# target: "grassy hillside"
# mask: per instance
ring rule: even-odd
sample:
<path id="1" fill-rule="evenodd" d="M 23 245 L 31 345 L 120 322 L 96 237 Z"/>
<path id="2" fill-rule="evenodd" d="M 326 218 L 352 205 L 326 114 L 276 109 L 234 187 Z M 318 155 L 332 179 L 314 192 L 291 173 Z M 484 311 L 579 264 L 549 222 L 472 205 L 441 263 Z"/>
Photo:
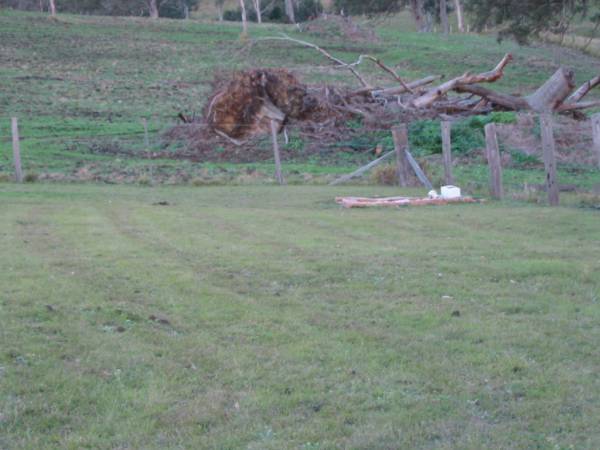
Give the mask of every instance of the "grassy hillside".
<path id="1" fill-rule="evenodd" d="M 355 83 L 345 73 L 334 70 L 315 52 L 281 43 L 258 42 L 251 46 L 240 40 L 240 26 L 234 23 L 162 20 L 155 22 L 143 19 L 72 16 L 61 16 L 55 21 L 46 16 L 2 10 L 0 14 L 0 143 L 4 149 L 0 155 L 0 177 L 10 172 L 9 117 L 15 115 L 20 117 L 25 169 L 35 174 L 73 175 L 84 180 L 88 173 L 112 175 L 112 181 L 133 181 L 161 176 L 163 180 L 186 181 L 210 173 L 239 170 L 225 164 L 217 166 L 203 161 L 190 162 L 167 159 L 148 159 L 153 152 L 165 149 L 159 132 L 171 126 L 178 112 L 199 113 L 206 100 L 211 80 L 232 70 L 253 67 L 288 67 L 307 82 Z M 596 69 L 596 61 L 575 52 L 549 47 L 519 47 L 508 41 L 498 45 L 493 36 L 416 34 L 404 16 L 365 23 L 364 27 L 374 28 L 381 39 L 373 42 L 354 42 L 335 35 L 326 38 L 300 33 L 293 27 L 282 25 L 251 26 L 251 40 L 284 32 L 321 44 L 336 55 L 350 61 L 365 51 L 379 56 L 409 79 L 431 74 L 452 75 L 491 68 L 505 52 L 512 52 L 516 58 L 497 87 L 506 91 L 524 93 L 534 88 L 561 64 L 574 67 L 579 81 L 590 78 Z M 343 171 L 372 156 L 363 153 L 333 159 L 337 149 L 324 149 L 328 163 L 303 157 L 300 152 L 285 165 L 288 172 L 319 174 L 332 164 L 338 167 L 326 171 Z M 141 117 L 149 119 L 151 135 L 150 149 L 144 147 Z M 378 71 L 364 67 L 364 71 L 375 81 L 386 82 Z M 270 171 L 270 165 L 264 164 L 252 165 L 256 170 Z"/>
<path id="2" fill-rule="evenodd" d="M 342 210 L 332 202 L 336 194 L 392 194 L 396 189 L 349 187 L 144 188 L 120 186 L 0 185 L 0 343 L 0 449 L 171 449 L 182 448 L 205 449 L 515 449 L 600 449 L 600 392 L 598 388 L 600 323 L 600 230 L 597 212 L 506 203 L 397 209 Z"/>

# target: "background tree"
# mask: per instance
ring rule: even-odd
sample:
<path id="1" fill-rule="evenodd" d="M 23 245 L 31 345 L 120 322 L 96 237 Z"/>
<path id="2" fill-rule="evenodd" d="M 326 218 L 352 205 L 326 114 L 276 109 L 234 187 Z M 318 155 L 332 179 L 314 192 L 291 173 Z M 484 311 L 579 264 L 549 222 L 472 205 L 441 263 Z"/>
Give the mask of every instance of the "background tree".
<path id="1" fill-rule="evenodd" d="M 440 21 L 443 33 L 447 35 L 450 31 L 449 27 L 448 14 L 448 9 L 447 0 L 439 0 L 439 7 Z"/>
<path id="2" fill-rule="evenodd" d="M 189 19 L 190 15 L 190 11 L 200 2 L 197 0 L 162 0 L 159 4 L 159 15 L 162 17 L 174 18 Z"/>
<path id="3" fill-rule="evenodd" d="M 248 31 L 247 21 L 247 17 L 245 4 L 245 0 L 238 0 L 240 1 L 241 15 L 242 22 L 243 36 L 247 35 Z"/>
<path id="4" fill-rule="evenodd" d="M 597 24 L 600 20 L 600 15 L 593 13 L 591 7 L 598 7 L 599 0 L 468 0 L 465 5 L 466 9 L 471 12 L 475 20 L 475 28 L 481 30 L 487 25 L 500 27 L 499 37 L 513 36 L 521 43 L 526 43 L 529 37 L 544 31 L 549 31 L 557 33 L 565 33 L 574 18 L 589 18 Z"/>
<path id="5" fill-rule="evenodd" d="M 158 19 L 159 17 L 159 13 L 158 0 L 148 0 L 148 6 L 149 14 L 150 18 L 154 19 Z"/>
<path id="6" fill-rule="evenodd" d="M 460 0 L 454 0 L 455 11 L 456 13 L 457 19 L 458 31 L 462 33 L 465 31 L 464 23 L 464 19 L 462 5 Z"/>
<path id="7" fill-rule="evenodd" d="M 399 10 L 403 6 L 405 2 L 400 0 L 335 0 L 335 8 L 338 12 L 343 10 L 345 14 L 353 15 L 358 14 L 366 14 L 368 15 L 394 12 Z M 415 0 L 422 3 L 423 0 Z"/>
<path id="8" fill-rule="evenodd" d="M 261 3 L 260 0 L 252 0 L 255 11 L 256 17 L 258 23 L 262 23 Z"/>
<path id="9" fill-rule="evenodd" d="M 418 32 L 422 32 L 426 31 L 426 25 L 424 5 L 424 0 L 410 0 L 409 4 L 412 15 Z"/>
<path id="10" fill-rule="evenodd" d="M 294 4 L 293 0 L 284 0 L 285 2 L 285 9 L 286 15 L 291 23 L 296 23 L 295 15 Z"/>

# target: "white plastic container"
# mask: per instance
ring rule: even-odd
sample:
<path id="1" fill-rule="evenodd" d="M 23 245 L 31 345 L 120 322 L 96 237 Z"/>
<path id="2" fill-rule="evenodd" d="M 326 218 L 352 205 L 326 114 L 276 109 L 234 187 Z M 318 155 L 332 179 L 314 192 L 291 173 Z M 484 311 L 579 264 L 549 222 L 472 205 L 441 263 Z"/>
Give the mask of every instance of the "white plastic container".
<path id="1" fill-rule="evenodd" d="M 461 196 L 461 191 L 459 187 L 458 187 L 450 185 L 446 186 L 442 186 L 441 189 L 441 197 L 445 199 L 451 199 L 460 198 Z"/>

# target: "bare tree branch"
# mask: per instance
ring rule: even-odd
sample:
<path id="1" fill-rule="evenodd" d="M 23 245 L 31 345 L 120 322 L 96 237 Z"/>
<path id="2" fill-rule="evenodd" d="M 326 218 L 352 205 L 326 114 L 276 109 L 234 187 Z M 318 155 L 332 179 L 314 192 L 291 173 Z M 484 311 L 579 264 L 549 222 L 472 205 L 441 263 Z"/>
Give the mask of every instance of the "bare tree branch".
<path id="1" fill-rule="evenodd" d="M 565 101 L 565 103 L 576 103 L 578 102 L 594 88 L 600 84 L 600 75 L 599 75 L 586 82 L 582 85 L 570 96 Z"/>
<path id="2" fill-rule="evenodd" d="M 283 35 L 279 37 L 272 37 L 260 38 L 257 40 L 262 41 L 275 40 L 292 42 L 306 47 L 313 48 L 338 65 L 351 71 L 351 72 L 360 82 L 364 87 L 371 87 L 370 85 L 354 67 L 357 63 L 349 64 L 335 57 L 325 50 L 318 46 L 314 44 L 309 42 L 296 39 L 291 37 L 287 35 Z"/>
<path id="3" fill-rule="evenodd" d="M 439 98 L 452 90 L 454 90 L 459 86 L 484 82 L 495 82 L 503 76 L 503 71 L 506 66 L 512 59 L 512 54 L 506 54 L 496 67 L 491 71 L 475 75 L 467 73 L 461 76 L 448 81 L 437 87 L 430 90 L 423 95 L 413 100 L 412 105 L 417 108 L 420 108 L 429 106 Z"/>

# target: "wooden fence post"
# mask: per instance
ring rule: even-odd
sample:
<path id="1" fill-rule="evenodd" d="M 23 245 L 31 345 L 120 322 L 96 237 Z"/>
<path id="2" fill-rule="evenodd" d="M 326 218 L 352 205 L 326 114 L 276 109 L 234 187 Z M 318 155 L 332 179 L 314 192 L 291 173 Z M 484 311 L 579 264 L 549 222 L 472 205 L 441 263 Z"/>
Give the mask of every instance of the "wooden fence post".
<path id="1" fill-rule="evenodd" d="M 490 191 L 493 198 L 502 199 L 504 195 L 502 177 L 502 170 L 495 123 L 490 123 L 485 126 L 486 152 L 490 173 Z"/>
<path id="2" fill-rule="evenodd" d="M 542 139 L 542 145 L 546 176 L 546 184 L 550 206 L 559 206 L 559 186 L 557 181 L 556 168 L 555 143 L 553 133 L 552 115 L 548 113 L 540 114 L 540 124 Z"/>
<path id="3" fill-rule="evenodd" d="M 401 124 L 401 125 L 392 127 L 392 135 L 396 154 L 397 172 L 398 182 L 401 187 L 407 187 L 408 185 L 409 175 L 408 162 L 406 154 L 406 150 L 408 146 L 408 132 L 406 124 Z"/>
<path id="4" fill-rule="evenodd" d="M 593 115 L 591 120 L 592 124 L 593 135 L 594 149 L 596 154 L 597 160 L 598 168 L 600 168 L 600 113 L 598 113 Z"/>
<path id="5" fill-rule="evenodd" d="M 142 123 L 144 130 L 144 142 L 146 151 L 148 151 L 150 146 L 149 141 L 148 127 L 148 123 L 146 118 L 142 118 Z"/>
<path id="6" fill-rule="evenodd" d="M 15 117 L 13 117 L 11 123 L 12 133 L 13 155 L 15 170 L 15 178 L 18 183 L 23 183 L 23 176 L 21 164 L 20 147 L 20 140 L 18 126 L 18 119 Z"/>
<path id="7" fill-rule="evenodd" d="M 273 145 L 274 156 L 275 164 L 275 173 L 277 181 L 281 185 L 286 184 L 282 174 L 280 154 L 277 135 L 278 131 L 278 125 L 275 120 L 271 120 L 271 129 Z"/>
<path id="8" fill-rule="evenodd" d="M 443 153 L 444 175 L 444 180 L 446 185 L 453 185 L 454 181 L 452 173 L 452 167 L 451 144 L 451 123 L 446 121 L 442 121 L 441 124 L 442 148 Z"/>

